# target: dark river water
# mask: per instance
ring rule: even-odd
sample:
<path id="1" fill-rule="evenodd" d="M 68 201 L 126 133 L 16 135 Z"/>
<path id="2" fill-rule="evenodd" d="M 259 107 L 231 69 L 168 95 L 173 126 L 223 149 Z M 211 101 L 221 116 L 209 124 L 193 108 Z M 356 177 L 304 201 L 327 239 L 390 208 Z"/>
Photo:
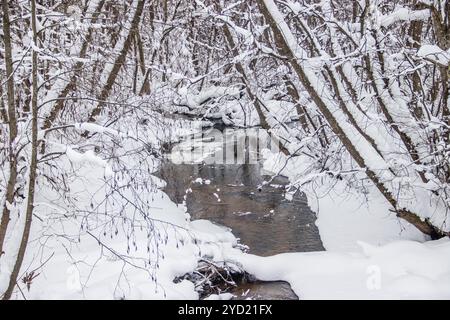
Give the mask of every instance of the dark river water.
<path id="1" fill-rule="evenodd" d="M 296 252 L 319 251 L 324 250 L 315 222 L 315 215 L 307 205 L 306 197 L 299 192 L 295 193 L 291 200 L 287 200 L 285 196 L 287 180 L 279 177 L 274 179 L 269 183 L 263 183 L 270 178 L 262 175 L 260 163 L 221 164 L 214 163 L 206 164 L 204 162 L 176 164 L 166 160 L 157 174 L 168 183 L 164 189 L 174 203 L 182 203 L 186 195 L 186 205 L 192 219 L 206 219 L 218 224 L 231 228 L 234 235 L 240 239 L 240 243 L 249 247 L 249 252 L 261 256 L 267 256 L 285 252 Z M 236 295 L 236 299 L 298 299 L 286 282 L 267 282 L 255 281 L 240 284 L 231 292 Z M 194 182 L 199 177 L 210 184 Z M 245 130 L 237 130 L 238 135 L 245 137 Z M 193 191 L 186 194 L 186 188 Z"/>

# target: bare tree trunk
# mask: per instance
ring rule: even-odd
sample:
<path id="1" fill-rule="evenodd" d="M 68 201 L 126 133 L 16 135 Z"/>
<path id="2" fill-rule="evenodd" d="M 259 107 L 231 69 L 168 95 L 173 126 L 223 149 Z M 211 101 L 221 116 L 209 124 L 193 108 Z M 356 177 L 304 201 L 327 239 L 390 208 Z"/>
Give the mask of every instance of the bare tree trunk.
<path id="1" fill-rule="evenodd" d="M 25 218 L 25 223 L 20 245 L 16 260 L 11 274 L 8 287 L 3 296 L 3 300 L 9 300 L 16 284 L 23 261 L 28 243 L 31 227 L 33 214 L 34 204 L 35 187 L 37 170 L 38 135 L 38 108 L 37 101 L 38 87 L 37 83 L 38 79 L 37 52 L 34 48 L 32 54 L 32 94 L 31 103 L 32 121 L 31 158 L 27 199 L 27 204 Z M 35 0 L 31 0 L 31 19 L 34 47 L 38 47 L 37 38 L 36 4 Z"/>
<path id="2" fill-rule="evenodd" d="M 135 36 L 133 43 L 134 61 L 133 81 L 132 86 L 132 90 L 133 94 L 136 94 L 137 89 L 137 85 L 139 70 L 139 63 L 137 43 L 136 37 Z"/>
<path id="3" fill-rule="evenodd" d="M 4 101 L 3 96 L 3 88 L 0 84 L 0 121 L 6 123 L 8 122 L 8 118 L 7 111 Z M 0 74 L 0 83 L 2 83 L 4 81 Z M 0 130 L 0 135 L 2 132 L 0 128 Z"/>
<path id="4" fill-rule="evenodd" d="M 10 218 L 10 206 L 14 201 L 14 193 L 17 177 L 17 157 L 15 149 L 15 142 L 17 135 L 17 125 L 15 105 L 15 97 L 13 67 L 10 23 L 8 1 L 6 0 L 2 0 L 3 24 L 3 29 L 5 49 L 5 59 L 7 83 L 7 103 L 9 134 L 9 177 L 5 197 L 5 203 L 3 209 L 0 225 L 0 259 L 3 251 L 4 242 Z"/>
<path id="5" fill-rule="evenodd" d="M 377 86 L 376 79 L 374 74 L 373 63 L 371 59 L 367 53 L 364 57 L 366 67 L 366 71 L 370 80 L 376 96 L 377 101 L 380 107 L 383 114 L 388 122 L 390 126 L 398 135 L 403 143 L 409 154 L 411 158 L 415 164 L 421 164 L 420 158 L 417 150 L 410 136 L 401 129 L 389 110 L 387 105 L 384 100 L 382 96 L 382 90 Z M 378 54 L 377 54 L 380 65 L 383 66 L 384 64 L 384 56 L 382 52 L 378 42 L 376 33 L 374 32 L 373 36 L 376 41 L 376 43 Z M 417 171 L 422 181 L 426 183 L 428 180 L 425 176 L 424 171 Z M 383 81 L 385 84 L 387 78 L 383 77 Z M 388 90 L 389 93 L 392 97 L 392 93 Z"/>
<path id="6" fill-rule="evenodd" d="M 439 10 L 433 5 L 431 5 L 431 13 L 434 32 L 437 42 L 437 43 L 442 50 L 446 51 L 450 49 L 450 0 L 438 1 L 439 6 L 443 9 Z M 440 66 L 439 71 L 441 76 L 442 88 L 442 97 L 440 105 L 441 105 L 443 119 L 447 127 L 446 131 L 443 136 L 446 145 L 450 143 L 450 108 L 449 104 L 450 86 L 450 64 L 446 67 Z M 442 18 L 441 12 L 446 15 Z"/>
<path id="7" fill-rule="evenodd" d="M 282 76 L 286 86 L 286 88 L 288 93 L 291 97 L 292 98 L 295 105 L 296 110 L 299 117 L 299 121 L 303 130 L 305 133 L 309 133 L 310 129 L 307 120 L 307 112 L 305 108 L 300 104 L 300 96 L 294 84 L 287 76 L 287 75 Z"/>
<path id="8" fill-rule="evenodd" d="M 410 107 L 415 118 L 419 120 L 423 120 L 424 113 L 418 102 L 422 89 L 420 75 L 417 69 L 412 75 L 412 98 L 410 102 Z M 420 47 L 421 39 L 422 37 L 423 21 L 412 21 L 408 31 L 408 35 L 411 40 L 406 41 L 409 46 L 418 50 Z M 413 0 L 412 8 L 418 8 L 418 0 Z"/>
<path id="9" fill-rule="evenodd" d="M 109 75 L 105 85 L 97 99 L 100 100 L 98 104 L 92 111 L 89 116 L 88 121 L 91 122 L 95 122 L 96 118 L 101 112 L 110 93 L 121 68 L 125 61 L 126 56 L 131 46 L 135 33 L 138 28 L 140 23 L 144 5 L 146 0 L 140 0 L 137 5 L 135 13 L 131 23 L 131 27 L 124 42 L 123 46 L 118 56 L 115 61 L 112 69 Z"/>
<path id="10" fill-rule="evenodd" d="M 76 62 L 73 74 L 69 82 L 59 94 L 56 102 L 49 114 L 44 121 L 42 129 L 49 129 L 60 113 L 64 107 L 65 103 L 65 99 L 69 93 L 75 90 L 78 79 L 81 75 L 84 64 L 85 63 L 81 60 L 86 57 L 88 48 L 91 42 L 94 31 L 94 27 L 89 27 L 87 34 L 81 48 L 79 55 L 80 60 Z M 104 4 L 106 0 L 100 0 L 97 6 L 95 11 L 92 15 L 91 23 L 95 24 L 100 14 Z"/>
<path id="11" fill-rule="evenodd" d="M 150 91 L 150 85 L 149 78 L 147 75 L 146 68 L 144 51 L 139 29 L 137 29 L 136 32 L 136 44 L 138 49 L 139 57 L 139 65 L 143 79 L 141 87 L 139 91 L 139 95 L 141 96 L 144 94 L 148 94 Z"/>
<path id="12" fill-rule="evenodd" d="M 244 83 L 246 91 L 256 110 L 259 117 L 261 127 L 266 130 L 268 130 L 269 135 L 271 127 L 267 121 L 266 117 L 263 110 L 263 106 L 261 102 L 257 96 L 252 90 L 250 85 L 249 80 L 244 68 L 240 62 L 235 62 L 235 66 L 237 70 L 241 76 L 242 82 Z M 239 53 L 237 50 L 233 37 L 227 25 L 224 23 L 223 29 L 225 36 L 227 42 L 229 47 L 232 52 L 234 57 L 238 57 Z M 290 154 L 287 148 L 279 141 L 277 141 L 279 145 L 281 151 L 286 155 Z M 270 138 L 273 138 L 272 134 Z"/>

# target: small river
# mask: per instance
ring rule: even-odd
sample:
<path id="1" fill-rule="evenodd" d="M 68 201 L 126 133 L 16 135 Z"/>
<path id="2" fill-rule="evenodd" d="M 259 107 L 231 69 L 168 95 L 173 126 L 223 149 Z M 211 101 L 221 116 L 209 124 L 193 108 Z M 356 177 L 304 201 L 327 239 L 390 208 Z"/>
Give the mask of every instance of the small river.
<path id="1" fill-rule="evenodd" d="M 250 253 L 262 256 L 267 256 L 285 252 L 303 252 L 324 250 L 315 222 L 315 214 L 308 208 L 306 197 L 299 192 L 295 193 L 291 200 L 287 200 L 285 196 L 288 180 L 282 177 L 277 177 L 268 183 L 270 177 L 263 174 L 260 162 L 250 163 L 236 159 L 235 163 L 214 163 L 197 159 L 188 163 L 175 163 L 165 160 L 157 174 L 168 183 L 164 189 L 174 203 L 182 203 L 186 194 L 186 205 L 192 219 L 207 219 L 215 223 L 231 228 L 234 235 L 239 238 L 241 243 L 249 247 Z M 239 299 L 298 299 L 287 282 L 246 282 L 238 285 L 232 292 Z M 200 153 L 212 155 L 215 150 L 230 149 L 230 145 L 219 146 L 216 137 L 212 137 L 206 132 L 201 139 L 201 144 L 189 142 L 197 148 L 201 148 Z M 234 136 L 232 150 L 238 150 L 240 139 L 249 139 L 245 129 L 236 129 L 231 132 L 227 131 L 227 136 Z M 195 183 L 199 177 L 208 183 Z M 193 191 L 189 193 L 185 193 L 188 188 Z"/>

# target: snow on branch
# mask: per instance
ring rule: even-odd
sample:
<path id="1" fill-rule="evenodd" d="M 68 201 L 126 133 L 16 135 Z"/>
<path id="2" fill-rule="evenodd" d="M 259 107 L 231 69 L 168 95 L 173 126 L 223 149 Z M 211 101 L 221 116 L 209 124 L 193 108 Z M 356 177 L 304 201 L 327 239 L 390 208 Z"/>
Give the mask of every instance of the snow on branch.
<path id="1" fill-rule="evenodd" d="M 406 8 L 401 8 L 387 15 L 381 15 L 380 20 L 380 25 L 384 27 L 388 27 L 397 22 L 402 21 L 406 21 L 427 20 L 430 16 L 430 12 L 428 9 L 420 10 L 413 10 Z"/>
<path id="2" fill-rule="evenodd" d="M 199 94 L 188 93 L 186 88 L 179 89 L 179 94 L 181 95 L 183 100 L 180 104 L 187 105 L 190 109 L 194 109 L 198 107 L 202 104 L 211 99 L 226 96 L 239 97 L 240 93 L 240 89 L 236 87 L 230 87 L 212 86 L 205 89 L 198 93 Z"/>
<path id="3" fill-rule="evenodd" d="M 74 163 L 85 163 L 85 162 L 93 164 L 98 166 L 104 168 L 105 172 L 104 173 L 105 177 L 110 177 L 114 174 L 112 169 L 107 162 L 107 161 L 101 158 L 95 154 L 93 150 L 89 150 L 83 153 L 81 153 L 68 146 L 67 146 L 66 150 L 66 154 L 70 161 Z"/>
<path id="4" fill-rule="evenodd" d="M 88 131 L 91 133 L 97 133 L 101 134 L 106 133 L 110 134 L 113 136 L 123 137 L 125 135 L 124 134 L 116 130 L 99 125 L 98 124 L 85 122 L 86 123 L 76 123 L 74 127 L 75 127 L 76 130 L 84 131 Z"/>
<path id="5" fill-rule="evenodd" d="M 442 49 L 435 45 L 422 45 L 419 50 L 418 49 L 417 55 L 424 58 L 429 61 L 436 64 L 444 66 L 444 67 L 449 65 L 450 60 L 450 49 L 446 51 L 442 50 Z"/>

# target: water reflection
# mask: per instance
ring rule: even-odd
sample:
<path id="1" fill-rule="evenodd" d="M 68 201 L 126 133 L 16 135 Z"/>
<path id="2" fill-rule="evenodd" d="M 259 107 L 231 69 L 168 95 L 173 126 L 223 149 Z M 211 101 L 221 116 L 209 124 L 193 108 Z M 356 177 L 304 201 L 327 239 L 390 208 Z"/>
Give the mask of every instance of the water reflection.
<path id="1" fill-rule="evenodd" d="M 318 231 L 314 223 L 315 219 L 314 213 L 309 209 L 303 196 L 298 194 L 292 201 L 286 200 L 284 196 L 285 191 L 283 187 L 266 185 L 262 186 L 263 178 L 260 174 L 259 165 L 195 165 L 166 163 L 161 167 L 160 175 L 168 182 L 164 190 L 174 202 L 182 203 L 186 189 L 191 188 L 192 192 L 187 194 L 186 203 L 189 212 L 193 219 L 207 219 L 232 228 L 234 234 L 241 239 L 242 243 L 248 245 L 251 253 L 266 256 L 284 252 L 313 251 L 323 250 Z M 199 177 L 212 182 L 209 184 L 201 184 L 193 181 Z"/>
<path id="2" fill-rule="evenodd" d="M 249 246 L 249 252 L 263 256 L 267 256 L 285 252 L 324 251 L 315 222 L 315 215 L 307 205 L 305 196 L 298 192 L 291 201 L 285 200 L 285 189 L 283 185 L 268 185 L 263 183 L 265 179 L 261 172 L 259 164 L 175 164 L 168 161 L 163 163 L 158 174 L 168 183 L 164 189 L 174 203 L 182 203 L 185 196 L 187 209 L 193 219 L 206 219 L 231 228 L 234 234 L 241 239 L 241 243 Z M 282 282 L 256 282 L 239 286 L 234 293 L 244 299 L 250 296 L 254 298 L 277 299 L 296 299 L 295 295 L 287 284 Z M 204 181 L 208 180 L 209 184 L 195 182 L 200 176 Z M 186 194 L 188 187 L 193 191 Z"/>

